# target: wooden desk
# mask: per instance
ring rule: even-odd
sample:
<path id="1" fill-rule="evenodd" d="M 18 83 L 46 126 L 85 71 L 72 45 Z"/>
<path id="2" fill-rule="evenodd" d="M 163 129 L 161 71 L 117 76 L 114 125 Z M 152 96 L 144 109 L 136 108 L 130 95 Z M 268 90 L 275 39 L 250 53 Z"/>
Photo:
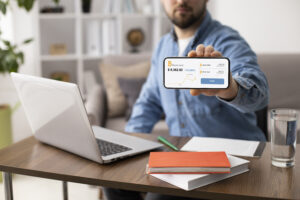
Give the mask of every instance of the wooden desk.
<path id="1" fill-rule="evenodd" d="M 96 163 L 41 143 L 31 137 L 22 141 L 0 151 L 0 170 L 6 172 L 6 175 L 13 173 L 66 181 L 117 188 L 147 192 L 151 192 L 182 196 L 203 198 L 206 199 L 237 199 L 241 200 L 246 199 L 300 199 L 300 163 L 298 162 L 294 168 L 285 169 L 272 167 L 270 157 L 270 146 L 268 143 L 261 158 L 251 158 L 250 171 L 246 173 L 188 192 L 183 190 L 145 174 L 145 167 L 148 160 L 148 153 L 146 153 L 122 160 L 111 164 L 101 165 Z M 186 143 L 189 138 L 168 137 L 168 139 L 180 147 Z M 156 140 L 156 136 L 152 135 L 138 134 L 133 134 L 153 140 Z M 296 160 L 300 161 L 300 157 L 298 152 Z M 300 146 L 296 147 L 299 151 Z"/>

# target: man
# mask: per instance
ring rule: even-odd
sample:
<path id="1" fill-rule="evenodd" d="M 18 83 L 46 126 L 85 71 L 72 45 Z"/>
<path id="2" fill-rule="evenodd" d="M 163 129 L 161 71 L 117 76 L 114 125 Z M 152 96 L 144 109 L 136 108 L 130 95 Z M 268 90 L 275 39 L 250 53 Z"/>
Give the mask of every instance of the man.
<path id="1" fill-rule="evenodd" d="M 153 55 L 151 69 L 146 82 L 135 105 L 130 119 L 125 129 L 128 132 L 137 132 L 150 133 L 155 123 L 160 120 L 163 113 L 165 113 L 166 123 L 168 124 L 170 135 L 177 136 L 194 136 L 217 137 L 264 141 L 266 139 L 263 133 L 257 126 L 256 121 L 256 117 L 254 112 L 263 108 L 268 104 L 269 92 L 266 78 L 257 63 L 256 55 L 242 37 L 234 30 L 212 19 L 206 8 L 207 0 L 162 0 L 161 2 L 167 15 L 174 25 L 173 30 L 161 39 Z M 194 89 L 190 90 L 182 89 L 166 89 L 163 85 L 163 61 L 165 57 L 173 57 L 175 56 L 204 57 L 220 57 L 224 56 L 230 58 L 231 66 L 230 85 L 228 89 Z M 112 200 L 115 194 L 121 195 L 122 199 L 126 199 L 126 193 L 130 199 L 139 199 L 137 193 L 110 189 L 106 189 L 105 192 Z M 157 194 L 148 194 L 147 199 L 173 199 L 176 198 Z"/>

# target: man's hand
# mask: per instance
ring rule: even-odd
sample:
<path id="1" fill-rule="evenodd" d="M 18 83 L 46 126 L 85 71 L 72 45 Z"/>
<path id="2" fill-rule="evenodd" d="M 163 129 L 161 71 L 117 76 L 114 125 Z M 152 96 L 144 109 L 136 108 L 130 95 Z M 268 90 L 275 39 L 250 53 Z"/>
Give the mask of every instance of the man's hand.
<path id="1" fill-rule="evenodd" d="M 190 92 L 191 95 L 196 96 L 202 94 L 208 96 L 217 96 L 223 99 L 227 100 L 231 100 L 235 98 L 238 92 L 238 85 L 234 79 L 233 80 L 232 76 L 230 72 L 230 84 L 228 88 L 226 89 L 191 89 Z M 211 46 L 207 46 L 206 48 L 203 44 L 201 44 L 197 46 L 196 51 L 193 50 L 188 53 L 188 57 L 222 57 L 222 55 L 220 52 L 213 50 L 215 49 Z"/>

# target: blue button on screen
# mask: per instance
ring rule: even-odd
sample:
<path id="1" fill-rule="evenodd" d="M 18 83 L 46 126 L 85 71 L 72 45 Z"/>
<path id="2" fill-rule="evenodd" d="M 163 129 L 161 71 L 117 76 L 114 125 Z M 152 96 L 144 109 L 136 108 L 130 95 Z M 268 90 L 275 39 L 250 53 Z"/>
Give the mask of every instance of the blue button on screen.
<path id="1" fill-rule="evenodd" d="M 220 78 L 201 78 L 201 84 L 224 84 L 224 79 Z"/>

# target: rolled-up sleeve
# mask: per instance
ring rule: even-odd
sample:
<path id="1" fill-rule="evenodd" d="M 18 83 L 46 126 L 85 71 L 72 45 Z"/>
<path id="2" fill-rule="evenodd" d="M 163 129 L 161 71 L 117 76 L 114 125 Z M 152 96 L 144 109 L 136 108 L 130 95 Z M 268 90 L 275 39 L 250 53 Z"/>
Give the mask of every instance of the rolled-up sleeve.
<path id="1" fill-rule="evenodd" d="M 230 67 L 233 78 L 239 85 L 238 92 L 237 96 L 233 100 L 229 101 L 224 100 L 219 97 L 219 100 L 228 104 L 234 107 L 240 111 L 245 113 L 248 112 L 253 112 L 261 109 L 268 105 L 269 97 L 269 89 L 266 77 L 258 65 L 257 60 L 256 54 L 252 51 L 250 47 L 240 35 L 235 31 L 231 30 L 229 35 L 220 37 L 216 42 L 217 50 L 221 52 L 224 56 L 230 58 Z"/>

